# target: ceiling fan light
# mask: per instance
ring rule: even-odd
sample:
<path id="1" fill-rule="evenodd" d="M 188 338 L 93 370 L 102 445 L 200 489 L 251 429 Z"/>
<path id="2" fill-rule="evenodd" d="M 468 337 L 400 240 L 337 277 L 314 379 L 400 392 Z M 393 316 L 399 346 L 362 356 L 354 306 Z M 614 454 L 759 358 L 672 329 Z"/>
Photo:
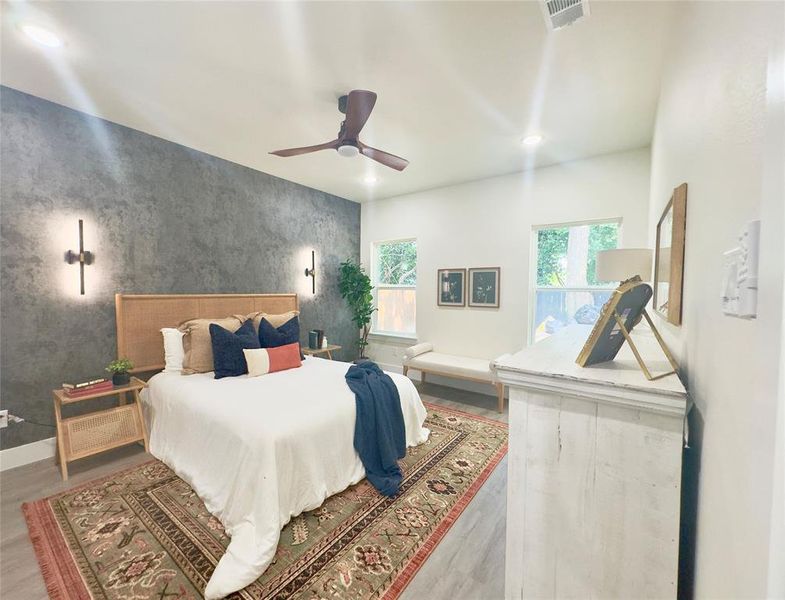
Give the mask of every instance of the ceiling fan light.
<path id="1" fill-rule="evenodd" d="M 343 144 L 338 147 L 337 151 L 341 156 L 346 157 L 353 157 L 359 155 L 359 150 L 356 146 L 349 144 Z"/>

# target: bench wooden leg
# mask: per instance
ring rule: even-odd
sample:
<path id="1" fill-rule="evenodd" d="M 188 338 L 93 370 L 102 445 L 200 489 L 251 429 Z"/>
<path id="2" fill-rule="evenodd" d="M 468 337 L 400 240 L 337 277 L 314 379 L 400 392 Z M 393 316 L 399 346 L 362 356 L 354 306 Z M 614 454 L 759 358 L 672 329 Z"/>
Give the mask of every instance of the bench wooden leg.
<path id="1" fill-rule="evenodd" d="M 409 367 L 404 365 L 403 368 L 403 374 L 404 376 L 408 376 L 408 371 Z"/>
<path id="2" fill-rule="evenodd" d="M 496 383 L 498 399 L 498 412 L 503 414 L 504 410 L 504 385 L 501 383 Z"/>

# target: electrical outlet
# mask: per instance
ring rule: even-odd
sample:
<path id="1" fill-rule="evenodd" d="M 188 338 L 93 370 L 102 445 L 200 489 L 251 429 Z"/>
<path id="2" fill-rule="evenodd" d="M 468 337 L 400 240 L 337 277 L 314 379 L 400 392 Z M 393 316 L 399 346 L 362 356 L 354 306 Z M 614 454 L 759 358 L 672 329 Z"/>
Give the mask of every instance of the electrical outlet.
<path id="1" fill-rule="evenodd" d="M 2 410 L 0 410 L 0 428 L 4 428 L 8 426 L 8 417 L 9 411 L 6 409 Z"/>

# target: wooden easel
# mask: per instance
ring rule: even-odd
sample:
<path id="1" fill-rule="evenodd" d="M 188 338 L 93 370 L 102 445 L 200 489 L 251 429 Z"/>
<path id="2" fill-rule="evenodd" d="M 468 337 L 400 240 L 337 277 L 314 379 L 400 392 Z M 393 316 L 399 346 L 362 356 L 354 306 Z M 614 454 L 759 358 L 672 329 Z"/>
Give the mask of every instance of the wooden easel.
<path id="1" fill-rule="evenodd" d="M 624 321 L 614 309 L 613 316 L 621 331 L 625 339 L 628 343 L 641 369 L 648 380 L 653 381 L 677 373 L 679 367 L 655 326 L 652 320 L 644 308 L 641 313 L 648 323 L 654 335 L 673 370 L 669 372 L 664 373 L 653 376 L 647 367 L 640 354 L 630 334 L 624 325 Z"/>

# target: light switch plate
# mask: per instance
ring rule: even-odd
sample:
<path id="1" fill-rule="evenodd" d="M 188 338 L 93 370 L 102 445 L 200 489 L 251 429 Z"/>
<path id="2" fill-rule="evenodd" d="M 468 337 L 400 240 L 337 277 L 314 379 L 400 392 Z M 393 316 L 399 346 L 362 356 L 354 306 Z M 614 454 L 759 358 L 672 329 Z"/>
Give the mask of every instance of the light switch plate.
<path id="1" fill-rule="evenodd" d="M 8 415 L 9 411 L 7 409 L 5 410 L 0 410 L 0 428 L 4 428 L 8 426 Z"/>

